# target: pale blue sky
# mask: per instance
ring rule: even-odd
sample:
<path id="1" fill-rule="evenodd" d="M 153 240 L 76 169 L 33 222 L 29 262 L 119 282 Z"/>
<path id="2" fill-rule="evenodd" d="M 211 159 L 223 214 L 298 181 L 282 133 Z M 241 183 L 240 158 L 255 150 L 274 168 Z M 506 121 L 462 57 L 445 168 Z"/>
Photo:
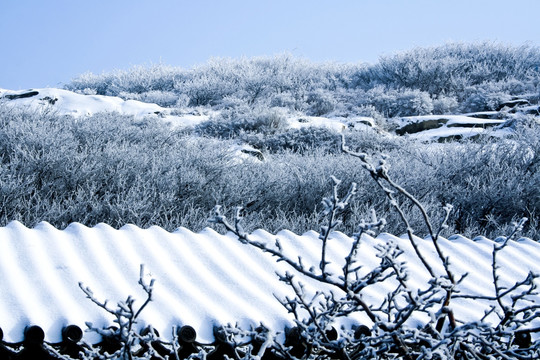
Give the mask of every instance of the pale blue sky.
<path id="1" fill-rule="evenodd" d="M 379 56 L 419 46 L 439 45 L 452 41 L 490 41 L 507 44 L 540 46 L 540 29 L 538 18 L 540 11 L 540 0 L 456 0 L 448 1 L 408 0 L 235 0 L 231 1 L 185 0 L 0 0 L 0 88 L 15 89 L 50 87 L 61 87 L 72 78 L 87 71 L 98 73 L 115 69 L 127 69 L 133 65 L 162 63 L 187 68 L 203 63 L 211 57 L 231 57 L 273 55 L 285 52 L 315 61 L 358 62 L 375 62 Z"/>

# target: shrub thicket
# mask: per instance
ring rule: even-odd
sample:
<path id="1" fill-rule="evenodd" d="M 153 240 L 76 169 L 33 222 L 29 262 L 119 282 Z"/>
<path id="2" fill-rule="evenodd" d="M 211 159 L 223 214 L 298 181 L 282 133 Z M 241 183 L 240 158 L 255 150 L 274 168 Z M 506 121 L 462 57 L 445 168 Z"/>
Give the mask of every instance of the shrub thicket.
<path id="1" fill-rule="evenodd" d="M 321 199 L 328 191 L 328 176 L 335 175 L 346 183 L 359 182 L 358 196 L 345 217 L 345 230 L 357 223 L 359 215 L 373 207 L 386 214 L 389 224 L 398 224 L 388 232 L 403 233 L 383 195 L 364 185 L 369 177 L 350 160 L 338 151 L 339 136 L 331 131 L 318 129 L 290 130 L 272 134 L 244 132 L 240 137 L 265 151 L 265 161 L 244 160 L 235 153 L 235 140 L 219 139 L 193 136 L 187 132 L 174 131 L 156 119 L 139 120 L 116 114 L 100 114 L 77 120 L 48 113 L 28 113 L 2 107 L 0 115 L 0 220 L 2 224 L 17 219 L 30 227 L 43 220 L 61 228 L 75 221 L 91 226 L 102 221 L 118 227 L 130 222 L 142 227 L 156 225 L 172 230 L 182 225 L 197 231 L 206 225 L 205 218 L 217 202 L 227 207 L 247 205 L 247 217 L 252 226 L 275 231 L 286 228 L 300 233 L 314 227 Z M 441 203 L 451 202 L 455 207 L 456 217 L 451 219 L 449 232 L 461 232 L 467 235 L 500 233 L 499 227 L 518 216 L 527 216 L 530 221 L 525 233 L 533 237 L 537 236 L 540 201 L 536 192 L 540 179 L 537 169 L 540 146 L 537 136 L 539 125 L 532 121 L 510 139 L 424 145 L 401 138 L 390 137 L 370 130 L 347 132 L 350 144 L 367 153 L 388 153 L 393 176 L 423 202 L 431 213 L 438 211 Z"/>
<path id="2" fill-rule="evenodd" d="M 376 111 L 386 116 L 423 115 L 431 112 L 443 113 L 459 109 L 463 112 L 470 112 L 490 110 L 512 97 L 524 97 L 537 100 L 540 92 L 540 48 L 528 46 L 516 47 L 493 43 L 477 43 L 473 44 L 451 43 L 443 46 L 420 48 L 382 57 L 374 64 L 360 64 L 314 63 L 285 54 L 276 56 L 245 59 L 214 58 L 205 64 L 189 69 L 160 65 L 145 67 L 140 66 L 98 75 L 87 73 L 72 80 L 65 88 L 79 92 L 118 96 L 154 102 L 164 106 L 207 106 L 215 108 L 252 106 L 281 107 L 317 116 L 335 113 L 358 115 L 358 107 L 370 105 L 375 107 Z"/>

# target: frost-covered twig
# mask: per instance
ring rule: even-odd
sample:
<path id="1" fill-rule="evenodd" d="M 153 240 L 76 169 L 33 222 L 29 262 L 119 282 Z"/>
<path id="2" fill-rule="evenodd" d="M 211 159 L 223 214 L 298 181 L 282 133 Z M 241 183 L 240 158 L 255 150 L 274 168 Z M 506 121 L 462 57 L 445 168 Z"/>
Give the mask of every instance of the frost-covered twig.
<path id="1" fill-rule="evenodd" d="M 343 281 L 344 278 L 338 279 L 313 272 L 311 269 L 306 269 L 300 260 L 293 260 L 282 253 L 280 242 L 276 240 L 276 249 L 269 247 L 265 244 L 251 239 L 249 235 L 243 231 L 241 224 L 242 219 L 240 210 L 236 209 L 235 226 L 232 226 L 221 212 L 221 206 L 217 205 L 214 209 L 214 215 L 208 220 L 210 223 L 221 224 L 229 231 L 233 233 L 237 236 L 239 241 L 245 244 L 253 246 L 278 258 L 278 261 L 282 261 L 288 264 L 298 272 L 312 279 L 334 286 L 350 295 L 366 313 L 373 322 L 378 322 L 378 317 L 372 311 L 369 305 L 359 296 L 350 291 Z"/>
<path id="2" fill-rule="evenodd" d="M 326 250 L 329 237 L 331 233 L 342 221 L 336 219 L 339 214 L 344 211 L 352 197 L 356 194 L 356 183 L 353 182 L 346 196 L 342 199 L 339 198 L 338 191 L 341 180 L 337 179 L 336 177 L 332 176 L 333 187 L 332 198 L 325 197 L 322 202 L 323 206 L 323 216 L 327 216 L 328 221 L 326 226 L 322 226 L 319 237 L 322 241 L 322 253 L 319 267 L 324 278 L 327 277 L 326 268 L 327 263 L 326 258 Z"/>
<path id="3" fill-rule="evenodd" d="M 351 273 L 356 272 L 357 269 L 351 269 L 361 241 L 363 233 L 366 233 L 370 235 L 374 235 L 373 229 L 382 229 L 386 225 L 386 221 L 383 217 L 378 219 L 375 210 L 372 209 L 371 218 L 371 222 L 366 222 L 363 218 L 359 226 L 359 231 L 353 235 L 354 241 L 349 252 L 349 253 L 345 259 L 345 264 L 343 268 L 343 276 L 345 288 L 348 289 L 349 287 L 349 277 Z"/>
<path id="4" fill-rule="evenodd" d="M 376 166 L 371 163 L 367 154 L 352 151 L 346 146 L 345 137 L 342 133 L 341 138 L 341 150 L 345 153 L 350 155 L 360 160 L 360 166 L 367 170 L 372 178 L 376 183 L 384 192 L 392 205 L 406 226 L 408 238 L 418 258 L 432 277 L 437 277 L 432 266 L 420 250 L 413 236 L 413 231 L 405 214 L 394 195 L 396 192 L 404 196 L 415 205 L 422 215 L 425 224 L 438 257 L 443 266 L 446 276 L 453 285 L 456 284 L 454 276 L 450 269 L 448 259 L 443 253 L 438 243 L 438 237 L 441 231 L 445 226 L 452 208 L 448 205 L 444 207 L 445 215 L 443 219 L 439 230 L 435 233 L 432 226 L 427 212 L 423 206 L 415 197 L 394 181 L 388 174 L 388 167 L 385 156 L 383 155 Z M 446 297 L 442 307 L 448 307 L 453 294 L 453 287 L 449 287 L 445 289 L 446 293 Z M 437 325 L 438 331 L 442 330 L 444 320 L 442 318 Z"/>
<path id="5" fill-rule="evenodd" d="M 427 261 L 425 256 L 421 252 L 413 237 L 413 231 L 405 214 L 399 205 L 394 195 L 395 191 L 399 191 L 403 190 L 405 196 L 412 196 L 402 188 L 392 182 L 388 182 L 394 189 L 389 188 L 384 184 L 383 180 L 389 180 L 387 169 L 386 159 L 383 157 L 377 166 L 375 166 L 369 162 L 369 156 L 364 153 L 353 152 L 346 146 L 344 134 L 342 135 L 341 150 L 345 153 L 359 159 L 361 167 L 367 170 L 372 178 L 381 189 L 382 189 L 389 200 L 391 205 L 395 208 L 406 227 L 408 238 L 417 256 L 421 261 L 423 265 L 432 277 L 436 276 L 434 271 L 431 266 Z M 431 231 L 431 225 L 428 220 L 428 227 Z"/>
<path id="6" fill-rule="evenodd" d="M 499 328 L 505 325 L 513 318 L 515 318 L 516 312 L 515 306 L 519 300 L 532 293 L 536 288 L 534 281 L 538 275 L 531 273 L 522 281 L 517 283 L 509 289 L 505 289 L 500 283 L 500 278 L 496 271 L 500 268 L 499 267 L 497 260 L 498 255 L 523 228 L 524 225 L 528 219 L 523 217 L 519 222 L 514 223 L 512 231 L 510 235 L 504 239 L 500 245 L 496 243 L 494 244 L 492 254 L 492 275 L 495 292 L 495 299 L 500 309 L 503 313 L 501 320 L 497 327 Z M 519 288 L 526 285 L 530 286 L 529 290 L 521 293 L 521 294 L 512 296 L 512 304 L 508 305 L 504 304 L 503 299 L 508 295 L 512 293 Z"/>
<path id="7" fill-rule="evenodd" d="M 138 317 L 146 306 L 151 302 L 152 298 L 153 290 L 155 279 L 145 280 L 145 269 L 143 264 L 141 264 L 138 284 L 140 285 L 147 295 L 145 300 L 138 310 L 133 309 L 135 300 L 130 294 L 125 301 L 118 301 L 116 310 L 108 307 L 108 300 L 100 301 L 96 298 L 91 289 L 80 282 L 79 286 L 86 296 L 89 299 L 101 308 L 114 316 L 115 320 L 119 327 L 118 329 L 103 329 L 95 328 L 91 322 L 86 323 L 89 330 L 96 332 L 102 336 L 107 337 L 113 337 L 122 347 L 111 356 L 115 357 L 120 354 L 123 358 L 129 359 L 133 359 L 132 348 L 140 338 L 135 332 L 133 327 L 137 322 Z"/>

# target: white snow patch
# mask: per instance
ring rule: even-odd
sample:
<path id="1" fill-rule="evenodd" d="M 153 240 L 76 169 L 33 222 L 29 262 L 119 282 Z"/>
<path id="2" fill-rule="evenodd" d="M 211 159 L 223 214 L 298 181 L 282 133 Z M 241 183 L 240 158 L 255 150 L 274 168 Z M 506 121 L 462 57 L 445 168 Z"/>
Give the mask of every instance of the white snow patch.
<path id="1" fill-rule="evenodd" d="M 346 129 L 347 125 L 339 119 L 322 117 L 312 116 L 293 116 L 288 119 L 288 124 L 290 128 L 294 129 L 298 129 L 308 127 L 324 127 L 336 131 L 340 132 Z"/>
<path id="2" fill-rule="evenodd" d="M 0 99 L 6 106 L 22 107 L 35 111 L 53 111 L 60 115 L 69 115 L 76 118 L 104 112 L 115 112 L 123 115 L 134 116 L 135 118 L 154 117 L 158 117 L 162 119 L 173 127 L 193 126 L 209 119 L 209 115 L 196 115 L 192 114 L 180 115 L 170 115 L 170 109 L 164 108 L 156 104 L 142 102 L 135 100 L 124 100 L 118 97 L 98 95 L 85 95 L 66 90 L 53 88 L 45 88 L 43 89 L 31 89 L 22 91 L 0 90 Z M 33 96 L 12 99 L 8 99 L 7 96 L 18 96 L 30 93 L 36 91 L 39 93 Z"/>

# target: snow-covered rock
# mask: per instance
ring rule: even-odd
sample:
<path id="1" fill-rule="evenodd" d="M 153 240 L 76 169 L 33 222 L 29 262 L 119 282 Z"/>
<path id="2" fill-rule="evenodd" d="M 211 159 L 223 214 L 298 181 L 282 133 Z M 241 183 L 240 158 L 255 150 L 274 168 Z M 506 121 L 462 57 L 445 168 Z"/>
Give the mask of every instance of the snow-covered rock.
<path id="1" fill-rule="evenodd" d="M 235 159 L 241 161 L 261 162 L 265 160 L 264 154 L 259 150 L 249 145 L 245 144 L 238 144 L 231 147 L 231 151 L 234 153 Z"/>
<path id="2" fill-rule="evenodd" d="M 425 116 L 421 116 L 405 117 L 398 119 L 397 123 L 398 127 L 395 131 L 397 135 L 407 135 L 411 138 L 422 140 L 439 140 L 453 138 L 462 138 L 471 137 L 482 133 L 491 128 L 504 124 L 506 120 L 492 119 L 486 119 L 461 115 L 429 115 Z"/>

